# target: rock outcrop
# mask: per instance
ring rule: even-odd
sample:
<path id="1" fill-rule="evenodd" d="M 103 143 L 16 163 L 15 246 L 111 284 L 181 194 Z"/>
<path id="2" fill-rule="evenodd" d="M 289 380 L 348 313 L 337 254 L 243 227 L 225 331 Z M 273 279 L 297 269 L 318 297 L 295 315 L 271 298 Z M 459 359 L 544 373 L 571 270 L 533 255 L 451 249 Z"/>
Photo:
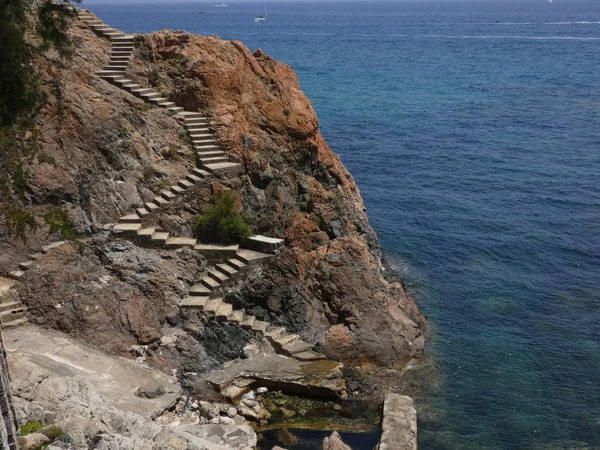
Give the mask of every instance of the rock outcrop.
<path id="1" fill-rule="evenodd" d="M 229 158 L 244 165 L 244 175 L 214 176 L 149 216 L 147 220 L 174 235 L 191 235 L 194 215 L 205 211 L 215 193 L 225 190 L 235 193 L 256 234 L 286 237 L 275 263 L 258 269 L 230 288 L 225 300 L 258 318 L 284 326 L 320 348 L 331 358 L 354 364 L 376 363 L 390 366 L 420 356 L 423 350 L 422 317 L 400 283 L 391 278 L 375 234 L 369 224 L 358 188 L 338 157 L 329 148 L 318 130 L 318 119 L 291 68 L 258 51 L 252 53 L 240 42 L 167 31 L 139 37 L 126 75 L 140 85 L 156 88 L 188 111 L 201 111 L 212 117 L 217 139 Z M 195 277 L 209 267 L 209 261 L 184 249 L 169 251 L 145 249 L 107 235 L 104 226 L 156 197 L 161 190 L 195 168 L 185 130 L 169 111 L 151 105 L 93 75 L 109 61 L 110 44 L 77 19 L 70 30 L 77 49 L 67 62 L 50 51 L 35 62 L 41 79 L 55 78 L 61 84 L 61 103 L 57 105 L 55 92 L 46 87 L 48 103 L 40 109 L 36 129 L 40 156 L 28 163 L 27 197 L 39 222 L 51 204 L 65 209 L 82 239 L 79 244 L 68 245 L 35 260 L 17 286 L 17 299 L 28 308 L 30 322 L 62 331 L 125 357 L 133 346 L 147 346 L 146 361 L 165 371 L 201 372 L 240 355 L 252 333 L 207 320 L 200 314 L 180 312 L 177 303 Z M 0 243 L 0 267 L 8 274 L 17 262 L 27 260 L 45 243 L 60 238 L 41 225 L 24 242 L 14 241 Z M 163 346 L 164 329 L 179 328 L 176 341 Z"/>

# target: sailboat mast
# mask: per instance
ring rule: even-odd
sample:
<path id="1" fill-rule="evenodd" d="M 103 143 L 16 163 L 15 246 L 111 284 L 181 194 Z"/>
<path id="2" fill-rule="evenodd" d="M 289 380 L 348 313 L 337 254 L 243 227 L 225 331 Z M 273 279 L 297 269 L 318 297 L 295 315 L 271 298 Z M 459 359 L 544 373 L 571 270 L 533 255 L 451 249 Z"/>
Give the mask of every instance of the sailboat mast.
<path id="1" fill-rule="evenodd" d="M 268 16 L 265 3 L 265 0 L 262 0 L 263 10 L 264 17 L 267 18 Z"/>

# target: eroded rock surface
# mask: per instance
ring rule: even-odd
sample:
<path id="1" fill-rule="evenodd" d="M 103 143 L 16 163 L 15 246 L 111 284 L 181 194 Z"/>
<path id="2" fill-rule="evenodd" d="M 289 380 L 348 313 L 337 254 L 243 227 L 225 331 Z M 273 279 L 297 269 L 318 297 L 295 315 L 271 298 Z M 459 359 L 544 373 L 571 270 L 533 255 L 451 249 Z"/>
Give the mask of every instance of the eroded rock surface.
<path id="1" fill-rule="evenodd" d="M 409 397 L 391 393 L 387 393 L 384 404 L 382 426 L 382 434 L 378 448 L 378 450 L 417 450 L 417 415 L 413 399 Z"/>

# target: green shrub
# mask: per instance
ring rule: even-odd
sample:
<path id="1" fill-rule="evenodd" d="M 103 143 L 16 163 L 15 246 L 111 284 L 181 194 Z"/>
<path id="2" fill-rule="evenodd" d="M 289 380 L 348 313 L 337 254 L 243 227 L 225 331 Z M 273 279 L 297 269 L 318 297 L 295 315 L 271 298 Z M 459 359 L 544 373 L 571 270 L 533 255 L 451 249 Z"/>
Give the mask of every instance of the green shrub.
<path id="1" fill-rule="evenodd" d="M 23 209 L 12 205 L 10 205 L 2 208 L 2 213 L 6 222 L 7 229 L 9 236 L 15 236 L 20 237 L 23 241 L 27 241 L 27 227 L 32 231 L 37 228 L 35 217 Z"/>
<path id="2" fill-rule="evenodd" d="M 20 430 L 22 436 L 24 436 L 30 434 L 39 430 L 43 427 L 42 423 L 38 421 L 29 421 L 22 426 Z"/>
<path id="3" fill-rule="evenodd" d="M 61 438 L 63 434 L 63 430 L 59 427 L 55 425 L 48 427 L 43 433 L 52 441 L 55 441 L 60 439 Z"/>
<path id="4" fill-rule="evenodd" d="M 225 192 L 213 198 L 214 205 L 211 205 L 203 216 L 196 216 L 195 221 L 195 229 L 198 239 L 205 242 L 229 244 L 234 243 L 240 243 L 252 235 L 252 231 L 247 222 L 247 219 L 241 215 L 239 209 L 235 205 L 235 197 L 230 193 Z"/>

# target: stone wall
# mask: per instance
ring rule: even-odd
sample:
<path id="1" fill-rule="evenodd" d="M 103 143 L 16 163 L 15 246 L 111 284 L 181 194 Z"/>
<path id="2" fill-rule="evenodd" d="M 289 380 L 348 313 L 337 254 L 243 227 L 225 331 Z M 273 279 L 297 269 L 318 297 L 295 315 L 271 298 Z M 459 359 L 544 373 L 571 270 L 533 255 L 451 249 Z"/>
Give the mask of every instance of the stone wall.
<path id="1" fill-rule="evenodd" d="M 0 411 L 3 419 L 0 423 L 0 447 L 2 450 L 6 449 L 15 450 L 19 449 L 16 442 L 18 426 L 16 419 L 10 385 L 10 375 L 8 367 L 6 363 L 6 353 L 0 330 Z M 1 329 L 1 321 L 0 326 Z"/>

